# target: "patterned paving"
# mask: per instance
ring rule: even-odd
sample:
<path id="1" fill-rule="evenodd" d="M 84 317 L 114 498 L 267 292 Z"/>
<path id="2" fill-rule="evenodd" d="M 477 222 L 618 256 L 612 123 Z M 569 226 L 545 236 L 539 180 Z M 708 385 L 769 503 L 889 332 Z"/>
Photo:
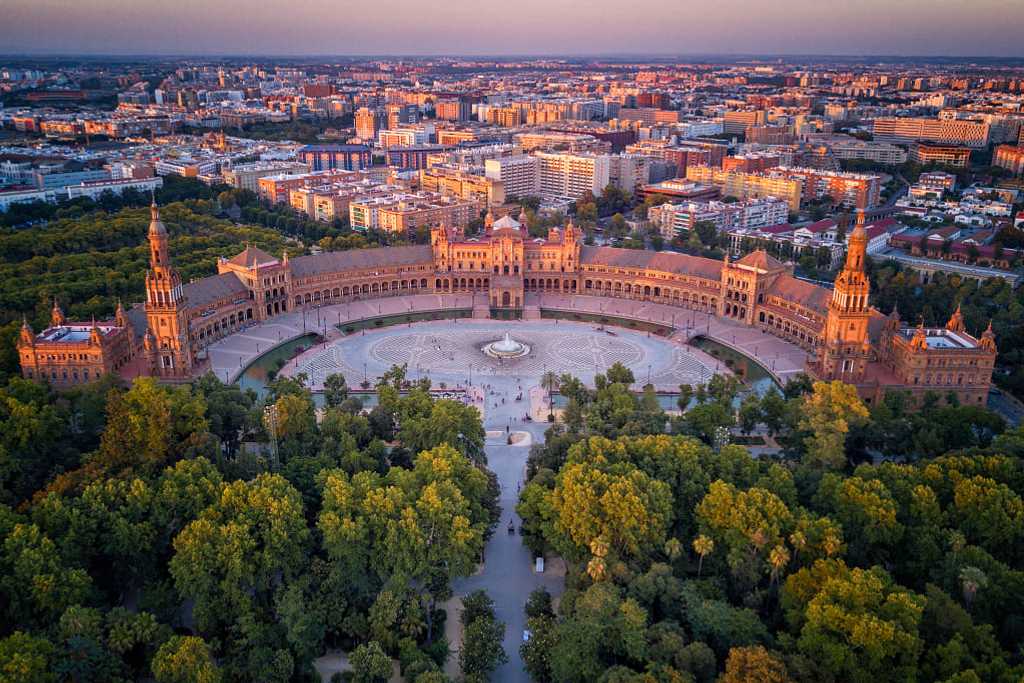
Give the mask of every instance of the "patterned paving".
<path id="1" fill-rule="evenodd" d="M 300 363 L 297 371 L 306 373 L 314 386 L 320 385 L 328 374 L 341 371 L 351 383 L 362 381 L 365 362 L 368 375 L 376 375 L 392 365 L 407 364 L 411 376 L 418 377 L 428 372 L 432 378 L 463 381 L 472 368 L 473 377 L 494 376 L 538 377 L 546 370 L 571 373 L 586 380 L 617 362 L 632 369 L 639 382 L 645 382 L 648 374 L 657 386 L 674 387 L 683 382 L 693 383 L 713 372 L 686 348 L 661 338 L 623 330 L 601 330 L 587 324 L 540 322 L 512 323 L 486 322 L 466 322 L 455 325 L 440 322 L 419 324 L 404 328 L 393 328 L 342 339 Z M 501 338 L 507 330 L 515 339 L 530 345 L 531 353 L 523 358 L 502 361 L 485 356 L 480 350 L 486 344 Z"/>

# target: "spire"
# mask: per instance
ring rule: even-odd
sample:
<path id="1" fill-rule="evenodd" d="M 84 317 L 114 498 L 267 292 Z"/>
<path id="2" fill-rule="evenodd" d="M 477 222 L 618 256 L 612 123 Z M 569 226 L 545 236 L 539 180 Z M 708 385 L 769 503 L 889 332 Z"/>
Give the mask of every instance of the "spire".
<path id="1" fill-rule="evenodd" d="M 97 325 L 95 315 L 92 318 L 92 325 L 90 331 L 90 343 L 92 344 L 99 345 L 101 342 L 101 333 Z"/>
<path id="2" fill-rule="evenodd" d="M 20 344 L 25 345 L 33 345 L 35 337 L 32 329 L 27 320 L 27 316 L 23 315 L 23 320 L 20 332 Z"/>
<path id="3" fill-rule="evenodd" d="M 911 348 L 917 350 L 926 350 L 928 346 L 927 343 L 927 338 L 923 324 L 923 317 L 919 322 L 911 342 Z"/>
<path id="4" fill-rule="evenodd" d="M 894 302 L 892 310 L 889 316 L 892 319 L 899 320 L 899 316 L 898 307 L 896 303 Z"/>
<path id="5" fill-rule="evenodd" d="M 946 325 L 947 329 L 954 332 L 963 332 L 966 328 L 961 310 L 960 302 L 958 302 L 956 309 L 949 319 Z"/>
<path id="6" fill-rule="evenodd" d="M 289 264 L 289 256 L 287 250 L 284 250 L 283 253 L 282 260 L 281 262 L 283 266 L 288 266 Z"/>
<path id="7" fill-rule="evenodd" d="M 526 207 L 522 205 L 521 210 L 519 216 L 518 221 L 521 227 L 525 228 L 527 224 L 527 218 Z"/>
<path id="8" fill-rule="evenodd" d="M 992 328 L 991 318 L 985 331 L 983 332 L 980 343 L 980 347 L 993 353 L 997 351 L 994 332 Z"/>
<path id="9" fill-rule="evenodd" d="M 151 205 L 151 220 L 149 228 L 149 236 L 151 239 L 156 236 L 167 236 L 167 231 L 160 217 L 160 213 L 155 198 L 155 193 Z"/>
<path id="10" fill-rule="evenodd" d="M 844 270 L 863 273 L 865 265 L 866 251 L 868 242 L 868 238 L 866 230 L 862 224 L 858 224 L 849 236 L 847 243 L 847 256 Z"/>
<path id="11" fill-rule="evenodd" d="M 127 327 L 127 320 L 126 315 L 121 302 L 120 297 L 117 300 L 117 305 L 115 313 L 115 319 L 118 327 Z"/>
<path id="12" fill-rule="evenodd" d="M 65 316 L 60 306 L 56 297 L 53 299 L 53 306 L 51 312 L 51 326 L 56 327 L 62 326 L 65 324 L 66 320 Z"/>

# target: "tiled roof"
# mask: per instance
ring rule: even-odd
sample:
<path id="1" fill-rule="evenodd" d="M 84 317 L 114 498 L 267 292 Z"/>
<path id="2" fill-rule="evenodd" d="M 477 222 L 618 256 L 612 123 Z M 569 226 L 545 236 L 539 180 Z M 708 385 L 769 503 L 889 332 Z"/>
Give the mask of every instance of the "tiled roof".
<path id="1" fill-rule="evenodd" d="M 831 219 L 824 219 L 819 221 L 811 223 L 802 227 L 802 229 L 807 230 L 813 233 L 824 232 L 836 228 L 837 224 L 835 220 Z"/>
<path id="2" fill-rule="evenodd" d="M 257 247 L 251 246 L 247 246 L 244 250 L 234 257 L 229 259 L 229 263 L 247 268 L 251 268 L 258 263 L 260 265 L 269 265 L 278 263 L 279 260 Z"/>
<path id="3" fill-rule="evenodd" d="M 755 250 L 737 261 L 737 264 L 751 267 L 765 271 L 769 271 L 784 267 L 782 263 L 762 250 Z"/>
<path id="4" fill-rule="evenodd" d="M 774 295 L 787 300 L 795 302 L 823 314 L 827 313 L 827 305 L 831 295 L 830 290 L 798 279 L 787 274 L 783 274 L 774 281 L 768 291 L 769 295 Z"/>
<path id="5" fill-rule="evenodd" d="M 248 297 L 248 289 L 234 273 L 225 273 L 200 279 L 183 285 L 183 291 L 190 307 L 202 307 L 230 297 L 234 299 Z"/>
<path id="6" fill-rule="evenodd" d="M 720 281 L 722 261 L 672 252 L 658 252 L 608 247 L 584 246 L 581 249 L 580 263 L 586 265 L 602 265 L 616 267 L 645 269 L 692 275 Z"/>
<path id="7" fill-rule="evenodd" d="M 331 252 L 299 257 L 290 261 L 292 277 L 304 277 L 328 273 L 333 273 L 381 267 L 426 264 L 432 263 L 432 248 L 428 245 L 413 245 L 409 246 L 388 247 Z"/>

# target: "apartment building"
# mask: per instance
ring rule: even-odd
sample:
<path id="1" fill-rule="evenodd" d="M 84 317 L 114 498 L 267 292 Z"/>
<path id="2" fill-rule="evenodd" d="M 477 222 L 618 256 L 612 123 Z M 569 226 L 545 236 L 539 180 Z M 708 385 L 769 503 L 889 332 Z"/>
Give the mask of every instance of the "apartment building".
<path id="1" fill-rule="evenodd" d="M 790 211 L 798 211 L 803 197 L 803 179 L 796 177 L 792 178 L 751 173 L 729 172 L 722 169 L 702 166 L 688 168 L 686 174 L 688 180 L 717 187 L 723 196 L 731 196 L 741 200 L 771 197 L 782 199 L 788 203 Z"/>
<path id="2" fill-rule="evenodd" d="M 426 169 L 421 169 L 419 178 L 421 189 L 449 196 L 481 202 L 487 205 L 500 205 L 505 203 L 506 197 L 504 186 L 500 180 L 496 180 L 469 172 L 459 168 L 446 166 L 433 166 Z"/>
<path id="3" fill-rule="evenodd" d="M 882 176 L 873 174 L 850 173 L 798 167 L 780 167 L 768 170 L 770 177 L 802 180 L 803 199 L 808 200 L 831 198 L 833 202 L 850 208 L 869 209 L 878 206 L 882 181 Z"/>
<path id="4" fill-rule="evenodd" d="M 909 157 L 911 161 L 923 165 L 935 164 L 959 168 L 968 168 L 970 164 L 971 149 L 959 146 L 918 143 L 911 145 Z"/>
<path id="5" fill-rule="evenodd" d="M 533 156 L 539 160 L 539 187 L 541 196 L 573 200 L 588 192 L 599 195 L 610 182 L 611 174 L 611 156 L 603 154 L 570 154 L 538 152 Z"/>
<path id="6" fill-rule="evenodd" d="M 282 162 L 253 162 L 255 163 L 239 164 L 223 171 L 224 182 L 236 188 L 251 191 L 256 193 L 258 189 L 258 179 L 265 177 L 281 174 L 298 174 L 306 172 L 310 169 L 304 163 Z"/>
<path id="7" fill-rule="evenodd" d="M 863 160 L 888 165 L 897 165 L 905 163 L 908 158 L 907 150 L 895 144 L 873 141 L 865 141 L 852 138 L 848 140 L 832 140 L 826 142 L 832 153 L 839 160 Z"/>
<path id="8" fill-rule="evenodd" d="M 712 201 L 708 202 L 689 202 L 678 204 L 669 204 L 653 207 L 649 210 L 648 218 L 666 239 L 671 239 L 689 232 L 699 221 L 714 223 L 720 232 L 743 228 L 753 229 L 783 224 L 788 220 L 789 206 L 785 200 L 773 198 L 763 198 L 745 201 L 731 202 Z"/>
<path id="9" fill-rule="evenodd" d="M 1016 145 L 1001 145 L 996 148 L 993 160 L 993 165 L 1006 169 L 1015 175 L 1019 175 L 1024 174 L 1024 146 Z"/>
<path id="10" fill-rule="evenodd" d="M 358 230 L 374 229 L 401 234 L 415 233 L 418 229 L 436 227 L 443 225 L 463 230 L 468 226 L 469 222 L 479 217 L 483 207 L 481 202 L 444 196 L 430 192 L 412 193 L 386 193 L 352 201 L 349 206 L 351 227 Z"/>
<path id="11" fill-rule="evenodd" d="M 650 181 L 650 160 L 647 156 L 636 154 L 610 155 L 609 182 L 620 190 L 635 193 Z"/>
<path id="12" fill-rule="evenodd" d="M 920 141 L 965 146 L 973 148 L 982 148 L 988 145 L 990 132 L 988 123 L 967 120 L 918 118 L 892 118 L 884 117 L 873 120 L 873 133 L 876 141 L 908 144 Z"/>
<path id="13" fill-rule="evenodd" d="M 501 182 L 507 197 L 540 196 L 540 161 L 536 156 L 520 155 L 485 160 L 485 176 L 489 179 Z"/>
<path id="14" fill-rule="evenodd" d="M 723 133 L 736 135 L 745 134 L 748 127 L 765 125 L 766 119 L 766 113 L 761 110 L 754 110 L 752 111 L 729 111 L 724 113 L 723 118 Z"/>

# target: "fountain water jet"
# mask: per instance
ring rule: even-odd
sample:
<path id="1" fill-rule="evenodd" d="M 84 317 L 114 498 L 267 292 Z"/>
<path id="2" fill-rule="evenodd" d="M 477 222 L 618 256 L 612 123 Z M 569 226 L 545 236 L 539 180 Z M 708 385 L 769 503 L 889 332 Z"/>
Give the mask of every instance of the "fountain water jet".
<path id="1" fill-rule="evenodd" d="M 506 332 L 502 339 L 488 343 L 481 348 L 482 352 L 489 357 L 497 359 L 507 359 L 518 358 L 529 354 L 530 350 L 529 345 L 518 341 L 511 338 L 510 333 Z"/>

